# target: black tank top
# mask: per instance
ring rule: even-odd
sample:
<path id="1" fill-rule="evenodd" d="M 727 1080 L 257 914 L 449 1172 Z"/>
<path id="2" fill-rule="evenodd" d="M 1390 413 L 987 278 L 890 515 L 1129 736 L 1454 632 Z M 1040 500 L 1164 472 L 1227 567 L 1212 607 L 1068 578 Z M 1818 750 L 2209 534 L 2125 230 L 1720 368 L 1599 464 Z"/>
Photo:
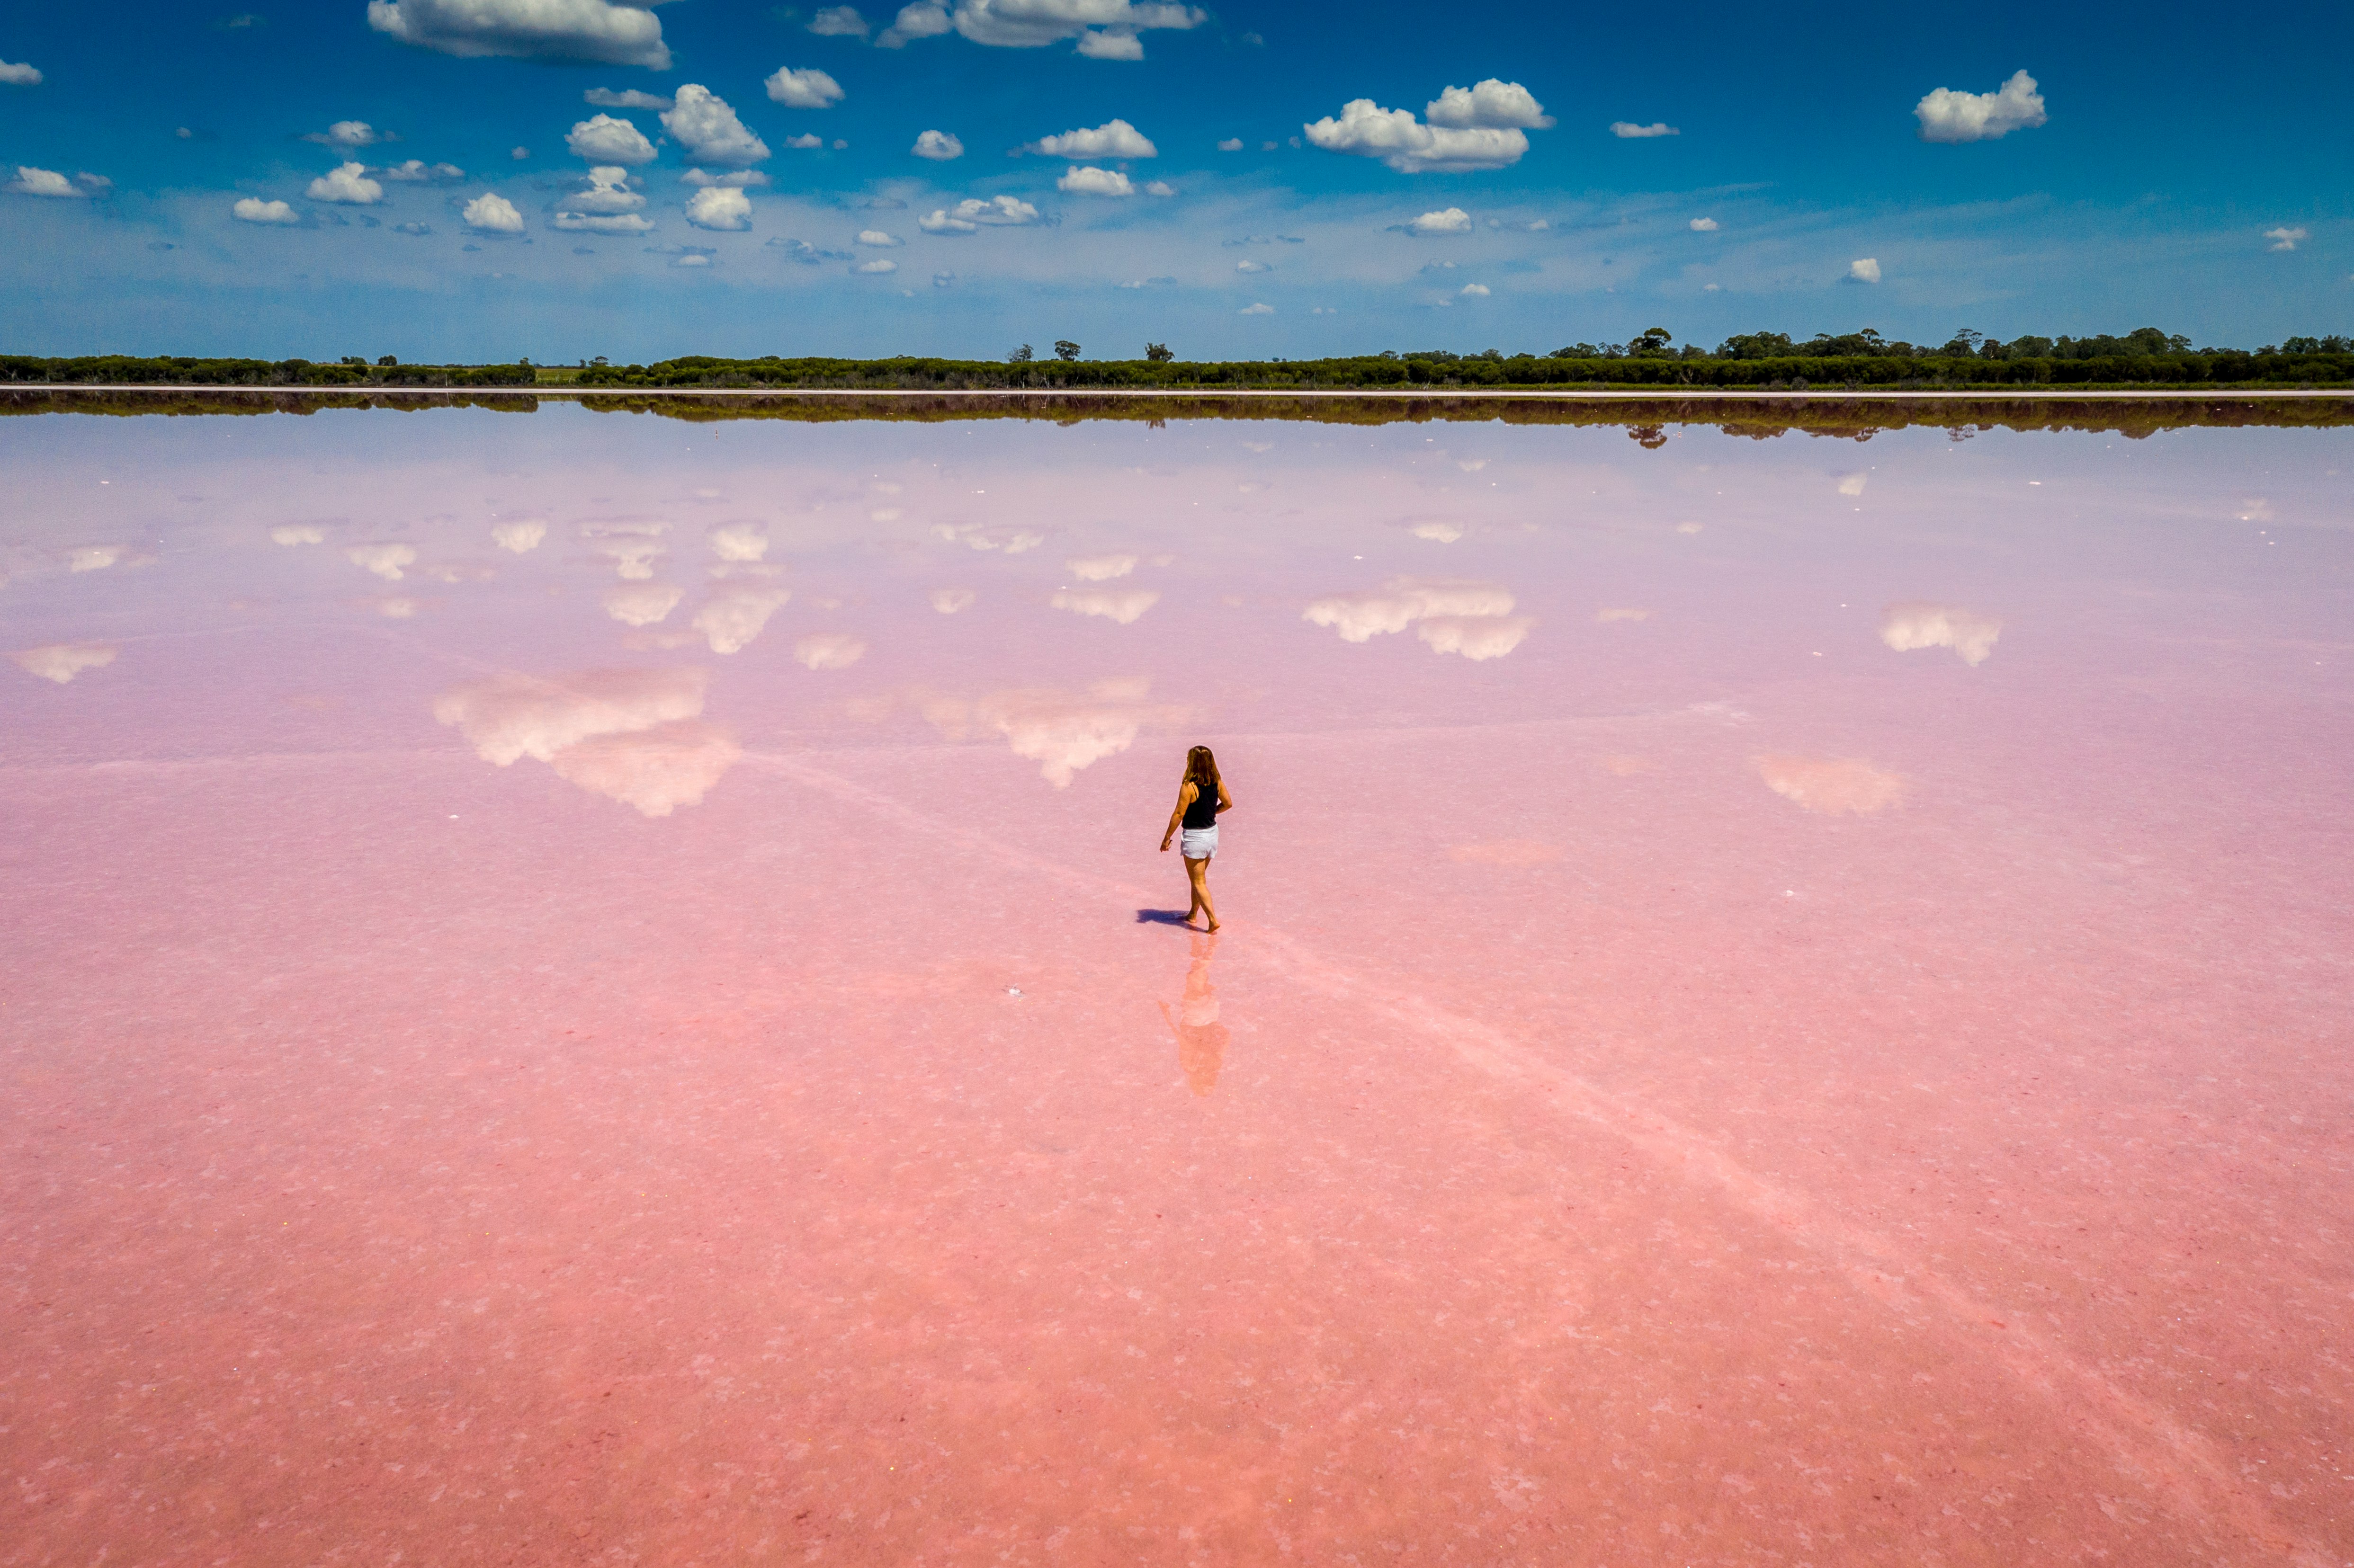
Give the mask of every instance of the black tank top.
<path id="1" fill-rule="evenodd" d="M 1214 788 L 1204 792 L 1199 780 L 1193 780 L 1197 791 L 1195 800 L 1186 807 L 1182 820 L 1183 827 L 1190 830 L 1208 829 L 1216 826 L 1217 810 L 1217 793 Z"/>

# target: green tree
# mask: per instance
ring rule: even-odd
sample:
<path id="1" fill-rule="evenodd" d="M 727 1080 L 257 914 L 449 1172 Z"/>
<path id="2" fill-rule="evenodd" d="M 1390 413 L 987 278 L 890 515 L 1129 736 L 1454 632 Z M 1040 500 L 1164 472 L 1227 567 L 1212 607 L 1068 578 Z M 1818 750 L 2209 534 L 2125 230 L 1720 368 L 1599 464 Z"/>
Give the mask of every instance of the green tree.
<path id="1" fill-rule="evenodd" d="M 1055 351 L 1058 358 L 1066 362 L 1075 360 L 1080 352 L 1081 344 L 1068 340 L 1057 340 L 1055 345 Z"/>
<path id="2" fill-rule="evenodd" d="M 1009 352 L 1006 357 L 1009 363 L 1022 364 L 1030 362 L 1034 356 L 1031 345 L 1024 344 L 1018 346 L 1015 350 Z"/>
<path id="3" fill-rule="evenodd" d="M 1146 349 L 1146 357 L 1149 362 L 1156 364 L 1168 362 L 1174 357 L 1172 352 L 1164 344 L 1149 343 Z"/>
<path id="4" fill-rule="evenodd" d="M 1627 344 L 1626 353 L 1631 356 L 1662 355 L 1672 341 L 1672 334 L 1665 328 L 1656 326 L 1647 330 Z"/>

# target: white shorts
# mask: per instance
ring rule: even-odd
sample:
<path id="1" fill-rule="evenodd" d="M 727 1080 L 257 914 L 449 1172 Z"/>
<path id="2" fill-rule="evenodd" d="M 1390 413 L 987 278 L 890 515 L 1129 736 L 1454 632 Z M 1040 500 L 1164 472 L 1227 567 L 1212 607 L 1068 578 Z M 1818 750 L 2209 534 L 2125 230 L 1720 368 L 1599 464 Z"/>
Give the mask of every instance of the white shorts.
<path id="1" fill-rule="evenodd" d="M 1188 860 L 1207 860 L 1214 857 L 1217 846 L 1218 828 L 1214 825 L 1203 829 L 1185 828 L 1182 833 L 1180 847 L 1182 857 Z"/>

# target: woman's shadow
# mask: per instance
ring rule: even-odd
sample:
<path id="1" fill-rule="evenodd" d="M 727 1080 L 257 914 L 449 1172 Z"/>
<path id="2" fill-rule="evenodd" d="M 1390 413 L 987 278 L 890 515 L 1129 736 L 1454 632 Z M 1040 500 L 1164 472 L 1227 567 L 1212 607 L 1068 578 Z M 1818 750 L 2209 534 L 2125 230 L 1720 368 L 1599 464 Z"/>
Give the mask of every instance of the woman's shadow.
<path id="1" fill-rule="evenodd" d="M 1172 909 L 1157 909 L 1146 908 L 1136 911 L 1136 922 L 1140 924 L 1155 924 L 1174 926 L 1193 929 L 1199 928 L 1191 927 L 1183 912 Z"/>

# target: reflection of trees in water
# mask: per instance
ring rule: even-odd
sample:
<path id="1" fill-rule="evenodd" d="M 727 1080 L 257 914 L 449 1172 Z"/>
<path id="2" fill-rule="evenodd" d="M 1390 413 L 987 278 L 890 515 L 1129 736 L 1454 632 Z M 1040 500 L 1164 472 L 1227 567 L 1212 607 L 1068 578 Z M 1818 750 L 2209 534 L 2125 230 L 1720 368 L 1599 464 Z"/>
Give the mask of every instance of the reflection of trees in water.
<path id="1" fill-rule="evenodd" d="M 1229 1028 L 1219 1020 L 1219 1002 L 1211 976 L 1211 961 L 1217 942 L 1214 936 L 1196 936 L 1191 942 L 1192 959 L 1186 977 L 1183 996 L 1173 1012 L 1167 1001 L 1158 1004 L 1177 1041 L 1180 1068 L 1195 1096 L 1207 1096 L 1214 1086 L 1230 1036 Z"/>

